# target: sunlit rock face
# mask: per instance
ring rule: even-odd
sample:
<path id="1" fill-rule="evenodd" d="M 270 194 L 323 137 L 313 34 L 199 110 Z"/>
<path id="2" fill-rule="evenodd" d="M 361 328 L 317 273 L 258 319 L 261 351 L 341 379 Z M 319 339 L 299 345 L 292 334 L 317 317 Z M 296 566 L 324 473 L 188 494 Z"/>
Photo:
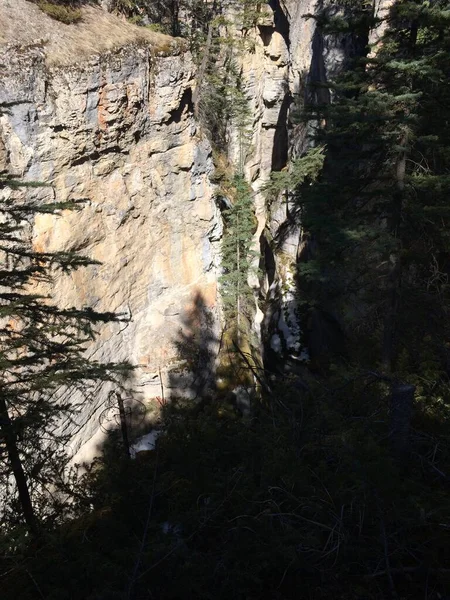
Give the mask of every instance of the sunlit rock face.
<path id="1" fill-rule="evenodd" d="M 27 180 L 48 182 L 53 186 L 25 191 L 37 200 L 82 201 L 81 211 L 65 211 L 60 217 L 38 216 L 33 224 L 32 242 L 37 250 L 76 250 L 100 263 L 56 280 L 51 290 L 57 303 L 120 312 L 128 320 L 100 328 L 100 336 L 88 349 L 93 358 L 105 361 L 128 361 L 137 366 L 130 383 L 137 398 L 154 405 L 174 391 L 195 395 L 206 384 L 208 368 L 213 366 L 220 334 L 219 270 L 222 221 L 210 179 L 213 169 L 211 149 L 194 118 L 192 101 L 196 70 L 182 43 L 134 26 L 92 6 L 84 9 L 82 24 L 68 27 L 49 19 L 32 3 L 21 0 L 0 0 L 0 101 L 10 106 L 0 118 L 0 172 L 5 170 Z M 257 228 L 254 236 L 255 268 L 250 282 L 255 291 L 255 328 L 267 356 L 272 352 L 282 364 L 307 360 L 301 341 L 294 274 L 302 251 L 301 224 L 291 218 L 293 208 L 286 194 L 268 203 L 263 187 L 273 172 L 285 169 L 290 158 L 301 155 L 309 145 L 307 130 L 293 115 L 313 93 L 326 93 L 326 89 L 309 85 L 324 80 L 340 69 L 345 58 L 345 44 L 321 36 L 313 19 L 304 17 L 317 11 L 317 0 L 268 0 L 264 13 L 254 28 L 243 31 L 235 21 L 233 33 L 246 41 L 238 58 L 252 117 L 244 170 L 253 188 Z M 102 443 L 102 426 L 108 391 L 96 392 L 67 426 L 73 434 L 73 450 L 77 461 L 90 459 Z M 240 148 L 238 131 L 230 130 L 229 159 L 238 165 Z M 391 0 L 379 0 L 378 10 L 385 11 Z M 195 370 L 194 379 L 186 373 Z"/>
<path id="2" fill-rule="evenodd" d="M 295 124 L 292 113 L 303 105 L 311 70 L 318 65 L 324 78 L 328 69 L 335 65 L 335 56 L 328 58 L 324 45 L 318 46 L 315 20 L 303 18 L 307 14 L 315 14 L 317 0 L 269 0 L 255 28 L 250 31 L 239 31 L 238 20 L 236 34 L 245 37 L 249 48 L 240 58 L 245 92 L 253 115 L 251 149 L 246 156 L 245 171 L 254 191 L 254 203 L 258 226 L 254 236 L 254 249 L 257 253 L 254 272 L 262 266 L 258 275 L 251 276 L 251 284 L 255 291 L 256 305 L 255 332 L 261 335 L 262 346 L 283 361 L 290 355 L 305 357 L 300 342 L 300 329 L 297 315 L 294 278 L 300 241 L 300 224 L 290 220 L 291 207 L 285 195 L 269 201 L 264 188 L 273 172 L 284 170 L 293 156 L 298 156 L 307 146 L 305 126 Z M 238 132 L 231 132 L 230 157 L 236 163 L 240 152 Z M 258 304 L 266 306 L 264 315 Z"/>
<path id="3" fill-rule="evenodd" d="M 268 0 L 256 27 L 251 30 L 239 30 L 238 20 L 235 34 L 245 39 L 249 50 L 241 54 L 240 61 L 245 92 L 253 114 L 251 148 L 246 156 L 245 171 L 254 191 L 254 200 L 258 226 L 254 237 L 255 267 L 264 267 L 250 279 L 255 292 L 256 306 L 255 331 L 260 334 L 266 357 L 270 357 L 267 367 L 285 368 L 286 364 L 303 364 L 309 357 L 302 344 L 302 335 L 297 308 L 299 299 L 295 283 L 298 264 L 305 249 L 302 239 L 301 221 L 293 217 L 296 212 L 291 199 L 286 193 L 269 200 L 264 188 L 272 173 L 287 168 L 289 160 L 301 156 L 311 144 L 310 129 L 298 117 L 306 102 L 326 103 L 331 101 L 327 88 L 319 85 L 339 74 L 354 49 L 346 36 L 324 36 L 319 29 L 313 16 L 326 7 L 335 12 L 343 10 L 338 3 L 325 0 Z M 238 131 L 231 131 L 230 158 L 237 163 L 240 150 Z M 375 0 L 376 14 L 384 15 L 393 0 Z M 381 28 L 372 34 L 370 43 L 376 42 L 381 33 Z M 258 305 L 265 306 L 263 314 Z"/>
<path id="4" fill-rule="evenodd" d="M 189 389 L 189 381 L 183 380 L 184 364 L 193 357 L 183 356 L 183 346 L 192 341 L 206 314 L 209 328 L 218 328 L 217 280 L 221 222 L 209 177 L 213 168 L 209 143 L 201 136 L 194 121 L 192 107 L 193 65 L 188 54 L 180 51 L 175 55 L 157 55 L 148 43 L 136 43 L 60 66 L 48 64 L 45 45 L 1 46 L 0 102 L 9 103 L 9 110 L 0 117 L 0 167 L 28 180 L 52 183 L 52 187 L 22 191 L 40 201 L 83 201 L 81 211 L 66 211 L 60 216 L 37 215 L 31 240 L 37 251 L 74 250 L 100 263 L 56 278 L 51 290 L 54 300 L 64 306 L 90 306 L 97 310 L 122 313 L 128 321 L 99 327 L 100 335 L 89 349 L 89 355 L 100 361 L 128 361 L 137 366 L 130 383 L 140 399 L 149 403 L 162 396 L 168 397 L 174 385 Z M 89 460 L 100 446 L 103 435 L 98 416 L 104 412 L 107 390 L 96 393 L 73 417 L 73 449 L 76 461 Z"/>

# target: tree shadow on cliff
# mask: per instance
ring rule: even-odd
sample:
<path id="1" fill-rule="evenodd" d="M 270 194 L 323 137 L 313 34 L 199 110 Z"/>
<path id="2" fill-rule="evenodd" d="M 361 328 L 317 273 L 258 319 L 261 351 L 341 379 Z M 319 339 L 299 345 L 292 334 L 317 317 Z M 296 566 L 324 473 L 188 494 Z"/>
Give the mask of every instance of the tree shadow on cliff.
<path id="1" fill-rule="evenodd" d="M 215 365 L 220 347 L 220 340 L 213 312 L 207 305 L 201 293 L 197 291 L 182 314 L 180 327 L 177 337 L 173 342 L 177 353 L 177 367 L 170 372 L 169 379 L 169 387 L 174 393 L 194 400 L 214 391 L 215 387 Z"/>

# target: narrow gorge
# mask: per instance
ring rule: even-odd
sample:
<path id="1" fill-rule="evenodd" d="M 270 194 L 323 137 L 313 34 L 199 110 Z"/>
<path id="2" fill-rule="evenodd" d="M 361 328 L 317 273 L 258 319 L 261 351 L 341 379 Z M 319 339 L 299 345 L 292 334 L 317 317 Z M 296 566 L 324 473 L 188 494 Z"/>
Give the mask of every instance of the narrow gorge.
<path id="1" fill-rule="evenodd" d="M 6 24 L 3 33 L 0 102 L 11 107 L 1 118 L 2 171 L 14 172 L 26 181 L 44 181 L 53 187 L 25 191 L 37 201 L 82 202 L 82 210 L 57 216 L 36 216 L 32 235 L 34 248 L 43 251 L 79 251 L 100 264 L 55 280 L 51 294 L 60 303 L 122 313 L 127 322 L 104 327 L 88 354 L 103 362 L 128 360 L 137 367 L 131 385 L 143 403 L 155 403 L 158 397 L 189 390 L 189 376 L 178 354 L 177 339 L 192 319 L 206 317 L 194 314 L 200 302 L 216 340 L 222 327 L 219 276 L 221 269 L 220 245 L 223 225 L 213 180 L 214 167 L 209 140 L 194 116 L 192 99 L 196 84 L 196 68 L 184 42 L 125 23 L 120 18 L 93 7 L 84 8 L 83 23 L 67 26 L 51 19 L 26 0 L 4 1 L 1 7 L 1 22 Z M 302 103 L 311 70 L 336 69 L 344 49 L 328 48 L 318 39 L 314 21 L 303 16 L 314 11 L 314 0 L 271 3 L 252 31 L 235 30 L 234 36 L 246 36 L 251 43 L 239 56 L 243 87 L 252 117 L 250 150 L 245 159 L 245 174 L 252 186 L 257 227 L 253 240 L 263 272 L 252 277 L 255 294 L 255 331 L 261 344 L 267 343 L 279 357 L 301 357 L 300 332 L 295 310 L 292 264 L 296 263 L 301 239 L 298 222 L 276 251 L 271 243 L 289 219 L 289 206 L 282 196 L 268 210 L 264 188 L 272 173 L 285 169 L 289 155 L 300 152 L 306 136 L 302 128 L 290 122 L 290 110 Z M 106 392 L 101 393 L 77 415 L 73 441 L 77 460 L 89 459 L 101 437 L 97 418 L 105 406 Z M 230 131 L 229 158 L 236 164 L 238 151 L 237 135 Z M 22 12 L 27 15 L 17 39 L 14 16 Z M 265 315 L 259 304 L 269 306 Z"/>
<path id="2" fill-rule="evenodd" d="M 9 600 L 441 600 L 450 598 L 449 554 L 450 405 L 450 0 L 0 0 L 0 597 Z"/>

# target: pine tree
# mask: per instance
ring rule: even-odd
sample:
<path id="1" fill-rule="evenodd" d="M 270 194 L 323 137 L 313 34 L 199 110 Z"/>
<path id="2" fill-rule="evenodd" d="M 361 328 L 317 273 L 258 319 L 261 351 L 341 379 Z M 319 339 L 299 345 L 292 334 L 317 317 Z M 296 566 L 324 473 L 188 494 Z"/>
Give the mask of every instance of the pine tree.
<path id="1" fill-rule="evenodd" d="M 222 243 L 222 264 L 224 272 L 221 278 L 221 293 L 224 304 L 224 311 L 228 326 L 236 330 L 238 339 L 242 332 L 243 317 L 249 317 L 253 297 L 253 293 L 248 283 L 248 277 L 252 264 L 253 254 L 251 250 L 252 237 L 255 227 L 255 221 L 251 191 L 250 187 L 242 175 L 235 175 L 233 182 L 234 192 L 233 205 L 225 212 L 225 223 L 226 229 Z"/>
<path id="2" fill-rule="evenodd" d="M 448 328 L 448 250 L 449 136 L 445 124 L 449 117 L 449 89 L 448 66 L 450 57 L 449 2 L 399 1 L 394 4 L 387 17 L 387 28 L 378 47 L 370 54 L 367 46 L 355 55 L 348 71 L 330 85 L 334 102 L 328 106 L 309 106 L 308 116 L 318 123 L 316 139 L 328 147 L 324 170 L 317 185 L 305 191 L 303 218 L 305 227 L 314 238 L 319 249 L 313 260 L 300 268 L 300 278 L 307 294 L 326 307 L 338 307 L 356 348 L 371 346 L 371 352 L 361 352 L 366 363 L 382 365 L 387 372 L 406 366 L 414 374 L 420 366 L 420 354 L 426 354 L 441 370 L 448 360 L 444 349 Z M 366 14 L 356 14 L 350 24 L 353 34 L 368 39 L 368 27 L 377 24 L 367 7 Z M 322 15 L 320 24 L 331 33 L 337 21 Z"/>
<path id="3" fill-rule="evenodd" d="M 128 365 L 103 364 L 87 359 L 85 355 L 86 346 L 95 336 L 95 324 L 118 319 L 118 315 L 97 312 L 89 308 L 62 308 L 52 303 L 51 297 L 37 292 L 40 285 L 48 286 L 57 271 L 67 272 L 90 263 L 85 257 L 63 252 L 49 253 L 35 251 L 29 242 L 27 232 L 35 213 L 57 214 L 63 209 L 76 208 L 68 204 L 45 204 L 25 201 L 11 190 L 43 184 L 24 183 L 4 173 L 0 179 L 0 251 L 1 259 L 0 282 L 0 459 L 5 483 L 13 478 L 17 492 L 18 508 L 13 494 L 13 503 L 3 509 L 12 521 L 18 520 L 16 510 L 21 513 L 29 531 L 38 535 L 39 521 L 37 502 L 46 484 L 52 484 L 53 459 L 60 454 L 66 436 L 56 431 L 62 417 L 69 416 L 76 408 L 71 401 L 71 395 L 76 391 L 86 398 L 92 383 L 111 380 L 128 370 Z"/>

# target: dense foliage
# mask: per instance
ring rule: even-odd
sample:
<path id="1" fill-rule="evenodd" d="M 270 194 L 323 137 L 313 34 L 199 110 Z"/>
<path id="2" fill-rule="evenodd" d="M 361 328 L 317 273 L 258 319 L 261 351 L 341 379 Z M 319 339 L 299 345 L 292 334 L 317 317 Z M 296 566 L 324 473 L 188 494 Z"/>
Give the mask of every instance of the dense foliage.
<path id="1" fill-rule="evenodd" d="M 82 15 L 81 11 L 79 7 L 83 2 L 77 2 L 65 0 L 54 0 L 50 1 L 42 0 L 30 0 L 38 5 L 41 10 L 50 17 L 67 25 L 77 23 L 81 21 Z"/>
<path id="2" fill-rule="evenodd" d="M 339 318 L 359 356 L 352 359 L 368 367 L 381 366 L 387 371 L 397 371 L 418 384 L 422 374 L 444 387 L 440 393 L 446 393 L 448 365 L 447 342 L 449 332 L 448 251 L 449 138 L 446 124 L 449 114 L 449 16 L 447 3 L 429 3 L 398 1 L 390 11 L 385 34 L 375 53 L 358 52 L 348 70 L 331 88 L 336 101 L 329 105 L 309 105 L 307 116 L 320 124 L 316 129 L 316 140 L 327 148 L 324 170 L 317 184 L 304 191 L 299 204 L 306 233 L 319 246 L 311 259 L 299 267 L 299 285 L 315 306 Z M 335 23 L 330 19 L 326 25 L 331 32 Z M 354 27 L 360 27 L 362 18 L 359 14 Z"/>
<path id="3" fill-rule="evenodd" d="M 227 324 L 235 327 L 238 337 L 244 329 L 242 322 L 243 318 L 250 319 L 252 312 L 253 292 L 248 283 L 248 279 L 252 266 L 254 255 L 251 250 L 252 235 L 255 229 L 255 218 L 253 208 L 251 189 L 242 176 L 236 176 L 233 182 L 233 188 L 234 196 L 233 201 L 228 210 L 224 211 L 226 228 L 222 245 L 222 260 L 223 274 L 221 278 L 221 294 L 224 306 L 224 314 Z"/>
<path id="4" fill-rule="evenodd" d="M 449 467 L 449 456 L 444 449 L 447 423 L 429 424 L 427 435 L 415 433 L 414 448 L 425 454 L 421 459 L 415 457 L 406 469 L 392 460 L 388 438 L 389 426 L 384 385 L 369 377 L 351 382 L 344 390 L 311 384 L 311 392 L 301 394 L 289 380 L 273 389 L 273 396 L 244 419 L 224 399 L 205 400 L 194 409 L 179 402 L 167 409 L 164 416 L 166 432 L 159 442 L 158 450 L 133 462 L 125 461 L 114 442 L 76 488 L 76 516 L 55 532 L 49 532 L 43 547 L 12 558 L 5 555 L 2 565 L 3 591 L 7 598 L 34 599 L 38 588 L 47 599 L 177 598 L 200 599 L 307 599 L 420 598 L 426 593 L 436 599 L 448 589 L 448 519 L 450 504 L 440 473 L 433 469 L 433 446 L 438 446 L 439 469 Z M 418 422 L 427 417 L 417 414 Z"/>

